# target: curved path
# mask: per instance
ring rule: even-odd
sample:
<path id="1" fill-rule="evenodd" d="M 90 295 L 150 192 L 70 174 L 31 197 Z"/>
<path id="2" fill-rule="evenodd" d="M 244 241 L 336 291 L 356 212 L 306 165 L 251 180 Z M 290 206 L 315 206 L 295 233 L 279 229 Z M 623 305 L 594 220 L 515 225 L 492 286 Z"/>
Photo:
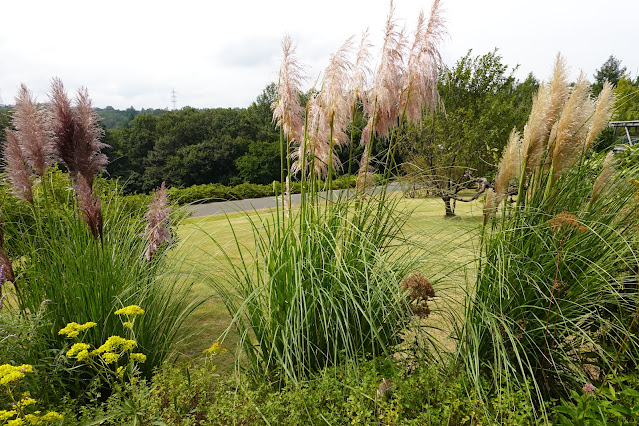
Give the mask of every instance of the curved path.
<path id="1" fill-rule="evenodd" d="M 191 217 L 199 217 L 211 215 L 257 210 L 276 207 L 276 196 L 228 201 L 220 201 L 201 204 L 194 204 L 186 206 L 187 210 L 192 213 Z M 388 192 L 393 192 L 401 190 L 400 184 L 394 182 L 388 185 Z M 299 205 L 301 196 L 298 193 L 291 196 L 293 206 Z M 338 197 L 341 192 L 350 190 L 334 190 L 334 197 Z M 325 197 L 326 193 L 322 192 L 322 196 Z"/>

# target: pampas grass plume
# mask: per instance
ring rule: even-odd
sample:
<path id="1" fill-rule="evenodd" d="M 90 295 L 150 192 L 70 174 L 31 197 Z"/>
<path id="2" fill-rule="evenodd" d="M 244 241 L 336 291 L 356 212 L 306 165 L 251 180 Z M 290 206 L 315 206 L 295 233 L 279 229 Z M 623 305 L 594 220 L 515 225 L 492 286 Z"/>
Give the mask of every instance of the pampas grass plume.
<path id="1" fill-rule="evenodd" d="M 570 96 L 563 109 L 557 127 L 556 138 L 552 143 L 552 153 L 553 179 L 557 178 L 567 170 L 585 150 L 585 142 L 587 131 L 587 121 L 592 117 L 594 110 L 594 105 L 590 97 L 590 85 L 582 72 L 571 92 Z"/>
<path id="2" fill-rule="evenodd" d="M 520 134 L 514 129 L 513 129 L 509 137 L 498 172 L 495 179 L 495 194 L 496 192 L 495 206 L 499 206 L 506 196 L 508 192 L 508 188 L 511 180 L 519 177 L 520 173 L 520 160 L 521 138 Z"/>
<path id="3" fill-rule="evenodd" d="M 47 167 L 53 163 L 55 156 L 54 146 L 51 133 L 49 115 L 45 109 L 38 108 L 32 94 L 24 84 L 21 85 L 17 98 L 13 115 L 12 122 L 17 131 L 16 136 L 25 158 L 30 167 L 32 167 L 38 175 L 43 176 Z"/>
<path id="4" fill-rule="evenodd" d="M 585 145 L 586 150 L 590 148 L 597 135 L 603 130 L 610 120 L 612 115 L 612 108 L 615 101 L 613 88 L 612 84 L 606 81 L 598 97 L 595 111 L 587 135 Z"/>
<path id="5" fill-rule="evenodd" d="M 149 206 L 149 210 L 146 216 L 147 220 L 145 231 L 149 244 L 145 253 L 145 258 L 150 261 L 153 255 L 158 249 L 163 242 L 171 243 L 171 236 L 168 228 L 170 208 L 167 199 L 167 192 L 164 181 L 160 188 L 153 194 L 151 202 Z"/>
<path id="6" fill-rule="evenodd" d="M 11 188 L 13 193 L 20 198 L 32 204 L 33 204 L 33 197 L 31 177 L 31 172 L 27 164 L 20 146 L 16 131 L 6 130 L 6 140 L 4 150 L 4 157 L 8 177 L 11 183 Z"/>
<path id="7" fill-rule="evenodd" d="M 272 105 L 274 120 L 282 129 L 289 142 L 293 141 L 302 142 L 304 134 L 302 116 L 304 111 L 299 102 L 300 85 L 303 79 L 302 74 L 302 68 L 297 59 L 295 53 L 295 47 L 290 36 L 286 35 L 282 41 L 283 58 L 280 70 L 280 79 L 278 89 L 278 99 Z"/>

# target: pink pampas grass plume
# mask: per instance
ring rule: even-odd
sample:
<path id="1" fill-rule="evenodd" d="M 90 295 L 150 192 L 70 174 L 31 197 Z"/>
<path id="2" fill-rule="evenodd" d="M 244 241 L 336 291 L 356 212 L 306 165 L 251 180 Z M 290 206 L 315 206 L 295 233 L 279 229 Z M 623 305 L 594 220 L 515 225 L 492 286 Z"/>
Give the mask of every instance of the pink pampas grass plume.
<path id="1" fill-rule="evenodd" d="M 76 107 L 73 107 L 60 79 L 56 78 L 52 79 L 51 107 L 53 133 L 57 154 L 67 168 L 72 179 L 76 179 L 78 174 L 82 174 L 91 189 L 95 174 L 107 164 L 107 158 L 100 150 L 108 146 L 100 142 L 103 132 L 98 124 L 99 120 L 92 107 L 88 92 L 85 87 L 79 90 L 75 99 Z"/>
<path id="2" fill-rule="evenodd" d="M 424 109 L 433 111 L 439 101 L 439 96 L 437 90 L 437 84 L 438 70 L 444 65 L 439 50 L 439 45 L 446 34 L 439 0 L 435 0 L 432 5 L 430 18 L 426 27 L 423 11 L 419 15 L 415 38 L 411 48 L 404 80 L 400 107 L 406 117 L 412 122 L 417 124 L 421 123 Z"/>
<path id="3" fill-rule="evenodd" d="M 54 146 L 51 133 L 49 115 L 45 109 L 38 108 L 32 94 L 23 83 L 21 86 L 19 92 L 16 98 L 16 104 L 13 115 L 12 122 L 17 131 L 16 135 L 25 158 L 30 167 L 32 167 L 38 175 L 43 176 L 47 167 L 53 163 L 55 156 Z"/>
<path id="4" fill-rule="evenodd" d="M 145 231 L 149 244 L 145 253 L 145 258 L 150 261 L 153 255 L 158 249 L 163 242 L 171 243 L 171 236 L 168 228 L 169 220 L 170 207 L 168 207 L 167 194 L 164 181 L 160 188 L 153 194 L 148 213 L 146 214 L 147 223 Z"/>
<path id="5" fill-rule="evenodd" d="M 303 79 L 302 72 L 302 68 L 297 59 L 295 53 L 295 47 L 290 36 L 286 35 L 282 42 L 283 58 L 280 70 L 280 79 L 278 89 L 278 99 L 272 105 L 273 113 L 273 117 L 277 124 L 282 130 L 289 142 L 296 141 L 301 144 L 304 136 L 302 115 L 304 111 L 299 102 L 300 86 Z"/>
<path id="6" fill-rule="evenodd" d="M 7 129 L 6 134 L 6 140 L 4 148 L 4 157 L 6 165 L 7 174 L 12 186 L 12 192 L 21 199 L 33 204 L 33 197 L 31 177 L 31 171 L 27 164 L 18 140 L 17 132 Z"/>

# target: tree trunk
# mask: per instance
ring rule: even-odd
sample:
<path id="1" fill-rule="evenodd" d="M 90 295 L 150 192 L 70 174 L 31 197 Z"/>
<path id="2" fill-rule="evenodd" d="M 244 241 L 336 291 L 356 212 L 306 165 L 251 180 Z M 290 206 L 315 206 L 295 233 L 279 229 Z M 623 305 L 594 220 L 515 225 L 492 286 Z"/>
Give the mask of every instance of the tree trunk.
<path id="1" fill-rule="evenodd" d="M 444 202 L 445 207 L 446 217 L 450 217 L 455 216 L 454 207 L 451 203 L 451 198 L 450 196 L 445 194 L 441 197 Z"/>

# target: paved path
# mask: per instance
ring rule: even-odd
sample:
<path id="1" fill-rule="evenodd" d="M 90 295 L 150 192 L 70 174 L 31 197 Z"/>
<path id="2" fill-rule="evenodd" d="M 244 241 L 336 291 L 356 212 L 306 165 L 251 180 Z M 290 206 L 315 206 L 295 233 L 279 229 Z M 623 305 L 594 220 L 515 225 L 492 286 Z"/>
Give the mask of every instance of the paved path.
<path id="1" fill-rule="evenodd" d="M 270 196 L 270 197 L 247 199 L 231 201 L 221 201 L 202 204 L 194 204 L 186 206 L 187 210 L 192 212 L 192 217 L 197 217 L 220 214 L 257 210 L 276 207 L 276 196 Z M 389 192 L 397 191 L 401 189 L 399 183 L 391 183 L 388 187 Z M 300 194 L 293 194 L 291 197 L 293 206 L 300 204 Z M 334 197 L 336 197 L 343 191 L 349 191 L 354 192 L 354 188 L 350 190 L 334 190 Z M 326 192 L 321 195 L 325 197 Z"/>

